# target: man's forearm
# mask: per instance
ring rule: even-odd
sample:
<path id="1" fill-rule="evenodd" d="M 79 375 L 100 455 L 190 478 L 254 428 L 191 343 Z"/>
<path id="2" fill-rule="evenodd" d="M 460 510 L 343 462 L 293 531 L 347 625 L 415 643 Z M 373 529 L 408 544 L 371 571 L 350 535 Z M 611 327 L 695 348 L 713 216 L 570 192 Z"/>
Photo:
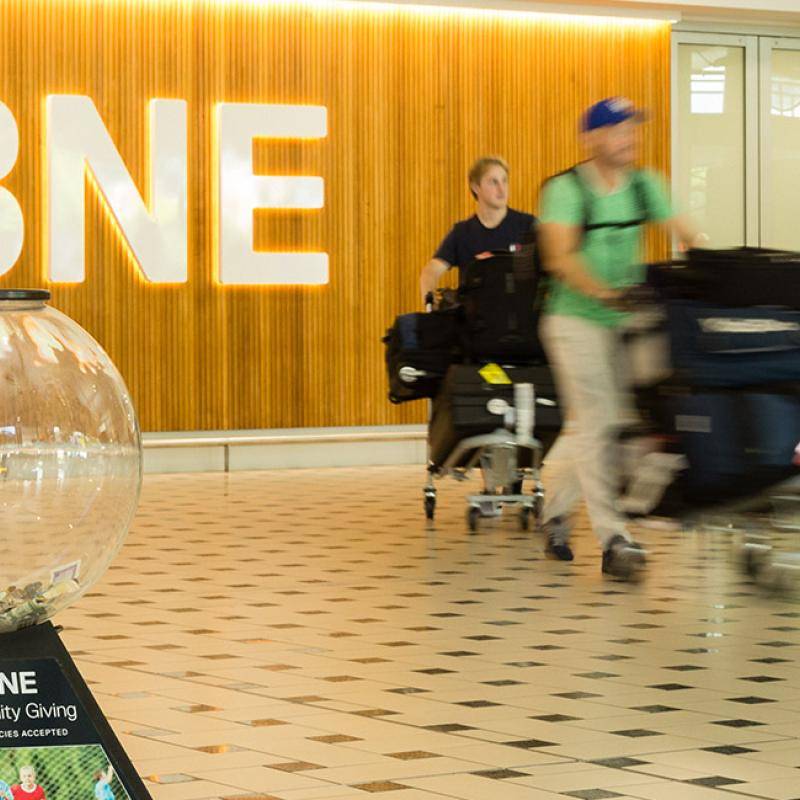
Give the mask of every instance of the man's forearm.
<path id="1" fill-rule="evenodd" d="M 438 285 L 438 276 L 427 267 L 421 272 L 420 285 L 421 295 L 424 301 L 428 295 L 435 292 Z"/>
<path id="2" fill-rule="evenodd" d="M 669 232 L 686 248 L 701 247 L 707 244 L 709 240 L 708 236 L 697 228 L 691 218 L 685 215 L 678 215 L 667 222 L 666 226 Z"/>

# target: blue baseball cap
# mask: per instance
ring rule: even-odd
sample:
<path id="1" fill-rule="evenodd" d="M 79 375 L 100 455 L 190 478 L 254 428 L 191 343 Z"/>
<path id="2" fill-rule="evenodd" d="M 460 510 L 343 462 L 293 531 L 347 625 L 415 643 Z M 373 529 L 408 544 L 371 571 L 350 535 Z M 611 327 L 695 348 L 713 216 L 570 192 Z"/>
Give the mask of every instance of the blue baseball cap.
<path id="1" fill-rule="evenodd" d="M 591 106 L 584 115 L 582 122 L 582 128 L 585 133 L 604 127 L 616 125 L 631 119 L 640 121 L 645 117 L 633 104 L 629 99 L 622 97 L 614 97 L 605 99 Z"/>

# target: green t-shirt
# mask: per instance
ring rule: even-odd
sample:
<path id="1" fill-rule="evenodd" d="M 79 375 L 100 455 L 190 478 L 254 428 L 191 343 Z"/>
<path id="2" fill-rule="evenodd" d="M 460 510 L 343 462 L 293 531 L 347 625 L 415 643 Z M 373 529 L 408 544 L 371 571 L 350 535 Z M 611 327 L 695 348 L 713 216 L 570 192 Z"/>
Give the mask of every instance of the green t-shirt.
<path id="1" fill-rule="evenodd" d="M 612 288 L 620 289 L 641 283 L 644 278 L 641 253 L 643 238 L 643 226 L 632 226 L 624 228 L 603 228 L 585 232 L 580 251 L 593 276 Z M 553 179 L 545 185 L 541 201 L 540 223 L 557 223 L 567 225 L 584 225 L 585 209 L 584 191 L 578 186 L 575 174 L 564 174 Z M 625 319 L 625 315 L 571 288 L 554 278 L 551 286 L 546 308 L 546 313 L 580 317 L 604 326 L 615 326 Z M 593 200 L 591 207 L 591 223 L 611 222 L 621 223 L 637 219 L 644 215 L 645 209 L 638 208 L 637 193 L 631 179 L 619 189 L 609 194 L 597 193 L 589 175 L 582 174 L 581 179 Z M 670 219 L 673 213 L 663 181 L 653 171 L 641 170 L 637 177 L 647 201 L 648 221 L 660 222 Z"/>

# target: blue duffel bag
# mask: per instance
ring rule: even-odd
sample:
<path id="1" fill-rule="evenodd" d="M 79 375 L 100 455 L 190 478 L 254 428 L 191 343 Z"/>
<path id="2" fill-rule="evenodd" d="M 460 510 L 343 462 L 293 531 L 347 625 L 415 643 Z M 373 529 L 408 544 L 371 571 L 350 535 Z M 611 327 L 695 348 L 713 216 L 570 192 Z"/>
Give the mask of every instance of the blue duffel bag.
<path id="1" fill-rule="evenodd" d="M 685 480 L 689 500 L 710 503 L 744 497 L 755 494 L 796 475 L 795 452 L 800 442 L 800 394 L 742 390 L 714 390 L 679 393 L 672 396 L 673 433 L 678 436 L 689 465 Z"/>
<path id="2" fill-rule="evenodd" d="M 800 381 L 800 311 L 764 307 L 724 308 L 683 301 L 669 301 L 666 306 L 672 365 L 687 382 L 696 387 L 741 387 Z"/>

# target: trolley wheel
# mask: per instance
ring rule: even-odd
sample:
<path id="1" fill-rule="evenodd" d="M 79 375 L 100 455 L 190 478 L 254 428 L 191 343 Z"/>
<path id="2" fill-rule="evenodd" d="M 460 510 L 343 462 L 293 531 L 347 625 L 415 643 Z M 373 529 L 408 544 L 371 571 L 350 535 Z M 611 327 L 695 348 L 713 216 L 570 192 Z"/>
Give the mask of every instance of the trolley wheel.
<path id="1" fill-rule="evenodd" d="M 436 496 L 426 495 L 424 501 L 424 505 L 425 515 L 427 520 L 433 520 L 435 515 L 436 501 Z"/>
<path id="2" fill-rule="evenodd" d="M 520 530 L 524 531 L 528 531 L 530 528 L 530 521 L 532 510 L 530 507 L 525 506 L 520 510 L 519 517 L 519 524 Z"/>
<path id="3" fill-rule="evenodd" d="M 771 554 L 769 550 L 760 548 L 750 547 L 745 545 L 742 549 L 741 554 L 741 567 L 744 574 L 751 578 L 756 579 L 760 576 L 771 563 Z"/>
<path id="4" fill-rule="evenodd" d="M 534 521 L 535 527 L 540 528 L 542 524 L 542 519 L 544 508 L 544 498 L 540 496 L 536 496 L 535 498 L 533 507 L 531 511 Z"/>
<path id="5" fill-rule="evenodd" d="M 467 521 L 468 527 L 471 532 L 476 532 L 478 528 L 478 521 L 480 517 L 480 509 L 476 507 L 471 506 L 467 512 Z"/>

